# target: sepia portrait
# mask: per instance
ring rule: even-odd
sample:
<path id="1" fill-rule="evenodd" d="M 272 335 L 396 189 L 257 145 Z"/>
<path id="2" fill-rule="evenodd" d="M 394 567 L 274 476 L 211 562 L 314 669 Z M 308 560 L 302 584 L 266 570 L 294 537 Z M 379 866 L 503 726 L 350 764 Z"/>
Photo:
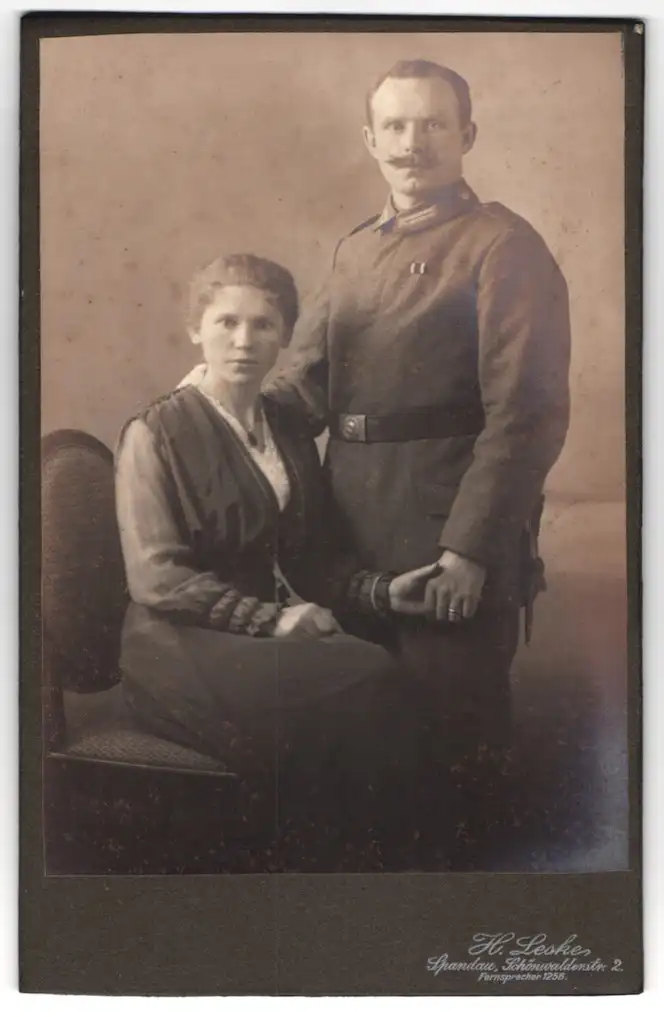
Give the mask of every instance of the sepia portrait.
<path id="1" fill-rule="evenodd" d="M 628 637 L 626 419 L 625 82 L 621 31 L 320 31 L 215 30 L 64 35 L 40 39 L 39 159 L 44 872 L 68 876 L 325 873 L 602 873 L 629 869 Z"/>

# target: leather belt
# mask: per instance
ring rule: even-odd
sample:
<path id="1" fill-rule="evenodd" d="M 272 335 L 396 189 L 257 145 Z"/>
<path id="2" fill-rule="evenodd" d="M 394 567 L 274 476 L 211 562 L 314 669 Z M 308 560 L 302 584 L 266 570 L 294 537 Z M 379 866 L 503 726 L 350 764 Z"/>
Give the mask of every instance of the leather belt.
<path id="1" fill-rule="evenodd" d="M 330 432 L 332 436 L 346 441 L 367 443 L 396 442 L 479 434 L 484 426 L 484 415 L 482 409 L 477 407 L 455 407 L 445 408 L 435 405 L 387 415 L 343 414 L 334 415 L 330 422 Z"/>

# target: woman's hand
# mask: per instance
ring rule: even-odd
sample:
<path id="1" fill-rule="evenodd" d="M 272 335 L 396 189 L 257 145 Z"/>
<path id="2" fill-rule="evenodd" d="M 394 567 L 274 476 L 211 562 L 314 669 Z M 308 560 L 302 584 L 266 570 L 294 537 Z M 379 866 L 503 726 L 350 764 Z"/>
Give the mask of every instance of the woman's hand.
<path id="1" fill-rule="evenodd" d="M 425 602 L 425 595 L 428 581 L 441 572 L 441 565 L 437 562 L 430 564 L 397 576 L 391 582 L 388 590 L 391 610 L 397 613 L 415 616 L 428 614 Z"/>
<path id="2" fill-rule="evenodd" d="M 304 603 L 285 608 L 280 615 L 273 635 L 278 638 L 286 636 L 303 639 L 317 639 L 343 631 L 331 611 L 313 603 Z"/>

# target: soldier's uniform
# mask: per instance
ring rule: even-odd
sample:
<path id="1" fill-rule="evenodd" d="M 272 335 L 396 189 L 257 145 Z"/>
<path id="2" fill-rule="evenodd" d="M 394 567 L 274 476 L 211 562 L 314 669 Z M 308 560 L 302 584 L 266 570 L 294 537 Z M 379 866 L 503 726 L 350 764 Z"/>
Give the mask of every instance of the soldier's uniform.
<path id="1" fill-rule="evenodd" d="M 509 670 L 518 642 L 519 610 L 523 602 L 522 550 L 528 525 L 539 504 L 545 478 L 561 452 L 568 426 L 570 329 L 567 287 L 560 270 L 540 235 L 523 219 L 498 203 L 483 204 L 462 180 L 442 192 L 436 204 L 416 212 L 397 213 L 391 205 L 339 242 L 329 279 L 298 321 L 289 364 L 277 377 L 271 389 L 283 399 L 302 398 L 319 427 L 331 429 L 325 462 L 346 541 L 364 568 L 403 571 L 435 561 L 446 547 L 487 567 L 487 579 L 478 612 L 473 620 L 452 624 L 393 618 L 380 637 L 395 647 L 426 694 L 427 714 L 437 720 L 433 745 L 444 746 L 446 765 L 507 741 L 509 724 Z"/>

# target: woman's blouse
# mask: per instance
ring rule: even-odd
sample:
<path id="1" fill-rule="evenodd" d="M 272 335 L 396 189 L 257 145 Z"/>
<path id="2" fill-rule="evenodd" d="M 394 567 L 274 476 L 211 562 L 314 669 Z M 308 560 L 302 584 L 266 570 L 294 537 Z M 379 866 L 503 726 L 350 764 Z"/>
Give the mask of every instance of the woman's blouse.
<path id="1" fill-rule="evenodd" d="M 280 510 L 284 510 L 290 498 L 290 483 L 284 463 L 276 444 L 267 420 L 263 418 L 264 449 L 260 449 L 257 445 L 251 443 L 247 432 L 237 419 L 216 399 L 202 389 L 199 389 L 205 397 L 215 409 L 233 429 L 235 433 L 243 444 L 248 454 L 267 479 L 274 491 Z"/>

